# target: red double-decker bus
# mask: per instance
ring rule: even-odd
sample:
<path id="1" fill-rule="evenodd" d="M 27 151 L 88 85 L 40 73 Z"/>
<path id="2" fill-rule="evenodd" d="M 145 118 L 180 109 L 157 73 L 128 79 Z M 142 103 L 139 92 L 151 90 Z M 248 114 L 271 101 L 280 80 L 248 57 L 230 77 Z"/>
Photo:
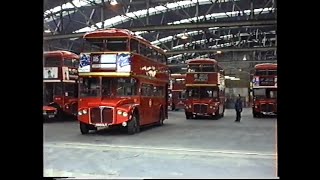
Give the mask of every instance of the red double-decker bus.
<path id="1" fill-rule="evenodd" d="M 212 59 L 194 59 L 187 62 L 186 85 L 185 115 L 187 119 L 194 118 L 198 116 L 204 116 L 211 117 L 215 119 L 224 116 L 225 106 L 225 83 L 224 72 L 222 68 L 218 64 L 216 60 Z"/>
<path id="2" fill-rule="evenodd" d="M 144 39 L 135 35 L 130 31 L 123 29 L 110 29 L 92 32 L 84 35 L 85 44 L 83 53 L 81 53 L 79 72 L 79 98 L 78 119 L 80 123 L 80 130 L 82 134 L 86 134 L 91 130 L 97 130 L 98 127 L 106 128 L 119 127 L 126 130 L 128 134 L 133 134 L 139 132 L 141 126 L 155 124 L 162 125 L 164 120 L 168 118 L 168 95 L 169 69 L 167 65 L 167 59 L 163 50 Z"/>
<path id="3" fill-rule="evenodd" d="M 185 84 L 186 74 L 172 74 L 170 75 L 171 91 L 171 99 L 170 104 L 171 110 L 175 110 L 184 109 L 185 105 L 184 106 L 185 96 Z"/>
<path id="4" fill-rule="evenodd" d="M 253 100 L 252 107 L 253 117 L 259 117 L 265 115 L 277 115 L 277 64 L 267 63 L 262 63 L 264 64 L 259 64 L 255 65 L 254 69 L 254 73 L 252 77 L 252 90 Z"/>
<path id="5" fill-rule="evenodd" d="M 43 90 L 44 94 L 43 99 L 43 111 L 44 119 L 69 117 L 71 116 L 76 117 L 77 113 L 77 103 L 78 87 L 77 83 L 78 75 L 79 57 L 77 54 L 66 51 L 50 51 L 44 52 L 43 63 Z"/>

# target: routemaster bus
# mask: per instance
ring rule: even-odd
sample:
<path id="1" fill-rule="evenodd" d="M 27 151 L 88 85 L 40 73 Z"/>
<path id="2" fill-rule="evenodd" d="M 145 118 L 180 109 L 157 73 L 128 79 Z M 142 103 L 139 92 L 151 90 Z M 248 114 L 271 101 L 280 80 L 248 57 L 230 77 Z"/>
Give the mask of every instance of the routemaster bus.
<path id="1" fill-rule="evenodd" d="M 170 103 L 171 110 L 175 110 L 184 109 L 185 93 L 185 82 L 186 74 L 171 74 L 170 77 L 170 83 L 172 83 L 172 87 L 171 91 L 172 93 L 172 97 Z"/>
<path id="2" fill-rule="evenodd" d="M 163 50 L 158 47 L 153 45 L 148 41 L 130 31 L 123 29 L 107 29 L 86 33 L 84 36 L 84 49 L 80 56 L 79 77 L 79 98 L 78 117 L 81 133 L 86 134 L 91 130 L 98 130 L 98 128 L 106 128 L 119 127 L 126 130 L 128 134 L 138 133 L 141 126 L 152 125 L 162 125 L 164 121 L 168 116 L 168 95 L 169 69 L 167 65 L 167 59 Z"/>
<path id="3" fill-rule="evenodd" d="M 264 64 L 259 64 L 255 65 L 254 69 L 254 73 L 252 77 L 252 92 L 253 98 L 252 109 L 253 117 L 258 117 L 266 115 L 277 115 L 277 64 L 267 63 L 262 63 Z"/>
<path id="4" fill-rule="evenodd" d="M 58 118 L 71 117 L 77 117 L 77 103 L 78 87 L 77 82 L 78 76 L 79 56 L 74 53 L 66 51 L 50 51 L 44 52 L 43 61 L 43 113 L 44 119 Z"/>
<path id="5" fill-rule="evenodd" d="M 225 83 L 224 72 L 221 66 L 219 66 L 217 61 L 213 59 L 195 59 L 187 61 L 186 86 L 186 90 L 185 111 L 186 119 L 195 118 L 199 116 L 203 116 L 210 117 L 214 119 L 224 116 L 225 106 Z"/>

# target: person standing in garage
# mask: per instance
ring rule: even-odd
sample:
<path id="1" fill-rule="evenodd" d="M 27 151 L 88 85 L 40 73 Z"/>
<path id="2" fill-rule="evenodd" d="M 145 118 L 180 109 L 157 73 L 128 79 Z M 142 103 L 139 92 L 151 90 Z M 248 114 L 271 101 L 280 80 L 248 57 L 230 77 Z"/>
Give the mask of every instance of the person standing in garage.
<path id="1" fill-rule="evenodd" d="M 242 103 L 240 94 L 239 94 L 237 99 L 235 103 L 236 117 L 235 123 L 236 122 L 240 122 L 241 118 L 241 114 L 242 110 L 243 106 L 242 108 Z"/>

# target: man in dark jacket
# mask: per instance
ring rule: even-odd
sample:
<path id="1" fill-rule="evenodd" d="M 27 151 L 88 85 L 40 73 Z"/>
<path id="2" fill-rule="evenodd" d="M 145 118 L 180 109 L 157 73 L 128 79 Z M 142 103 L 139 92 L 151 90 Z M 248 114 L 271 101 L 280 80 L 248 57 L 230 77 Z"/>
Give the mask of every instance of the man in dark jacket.
<path id="1" fill-rule="evenodd" d="M 235 103 L 236 117 L 235 123 L 236 122 L 240 122 L 241 118 L 242 107 L 242 103 L 240 94 L 239 94 L 237 99 Z"/>

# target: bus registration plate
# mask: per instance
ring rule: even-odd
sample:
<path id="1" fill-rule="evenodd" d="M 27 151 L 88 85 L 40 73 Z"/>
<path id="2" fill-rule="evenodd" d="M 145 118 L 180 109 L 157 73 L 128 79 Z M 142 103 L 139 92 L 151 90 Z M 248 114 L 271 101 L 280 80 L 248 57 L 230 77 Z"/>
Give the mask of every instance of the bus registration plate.
<path id="1" fill-rule="evenodd" d="M 94 125 L 97 127 L 108 127 L 108 124 L 102 123 L 98 123 Z"/>
<path id="2" fill-rule="evenodd" d="M 272 112 L 262 112 L 262 114 L 267 115 L 274 115 L 274 113 Z"/>

